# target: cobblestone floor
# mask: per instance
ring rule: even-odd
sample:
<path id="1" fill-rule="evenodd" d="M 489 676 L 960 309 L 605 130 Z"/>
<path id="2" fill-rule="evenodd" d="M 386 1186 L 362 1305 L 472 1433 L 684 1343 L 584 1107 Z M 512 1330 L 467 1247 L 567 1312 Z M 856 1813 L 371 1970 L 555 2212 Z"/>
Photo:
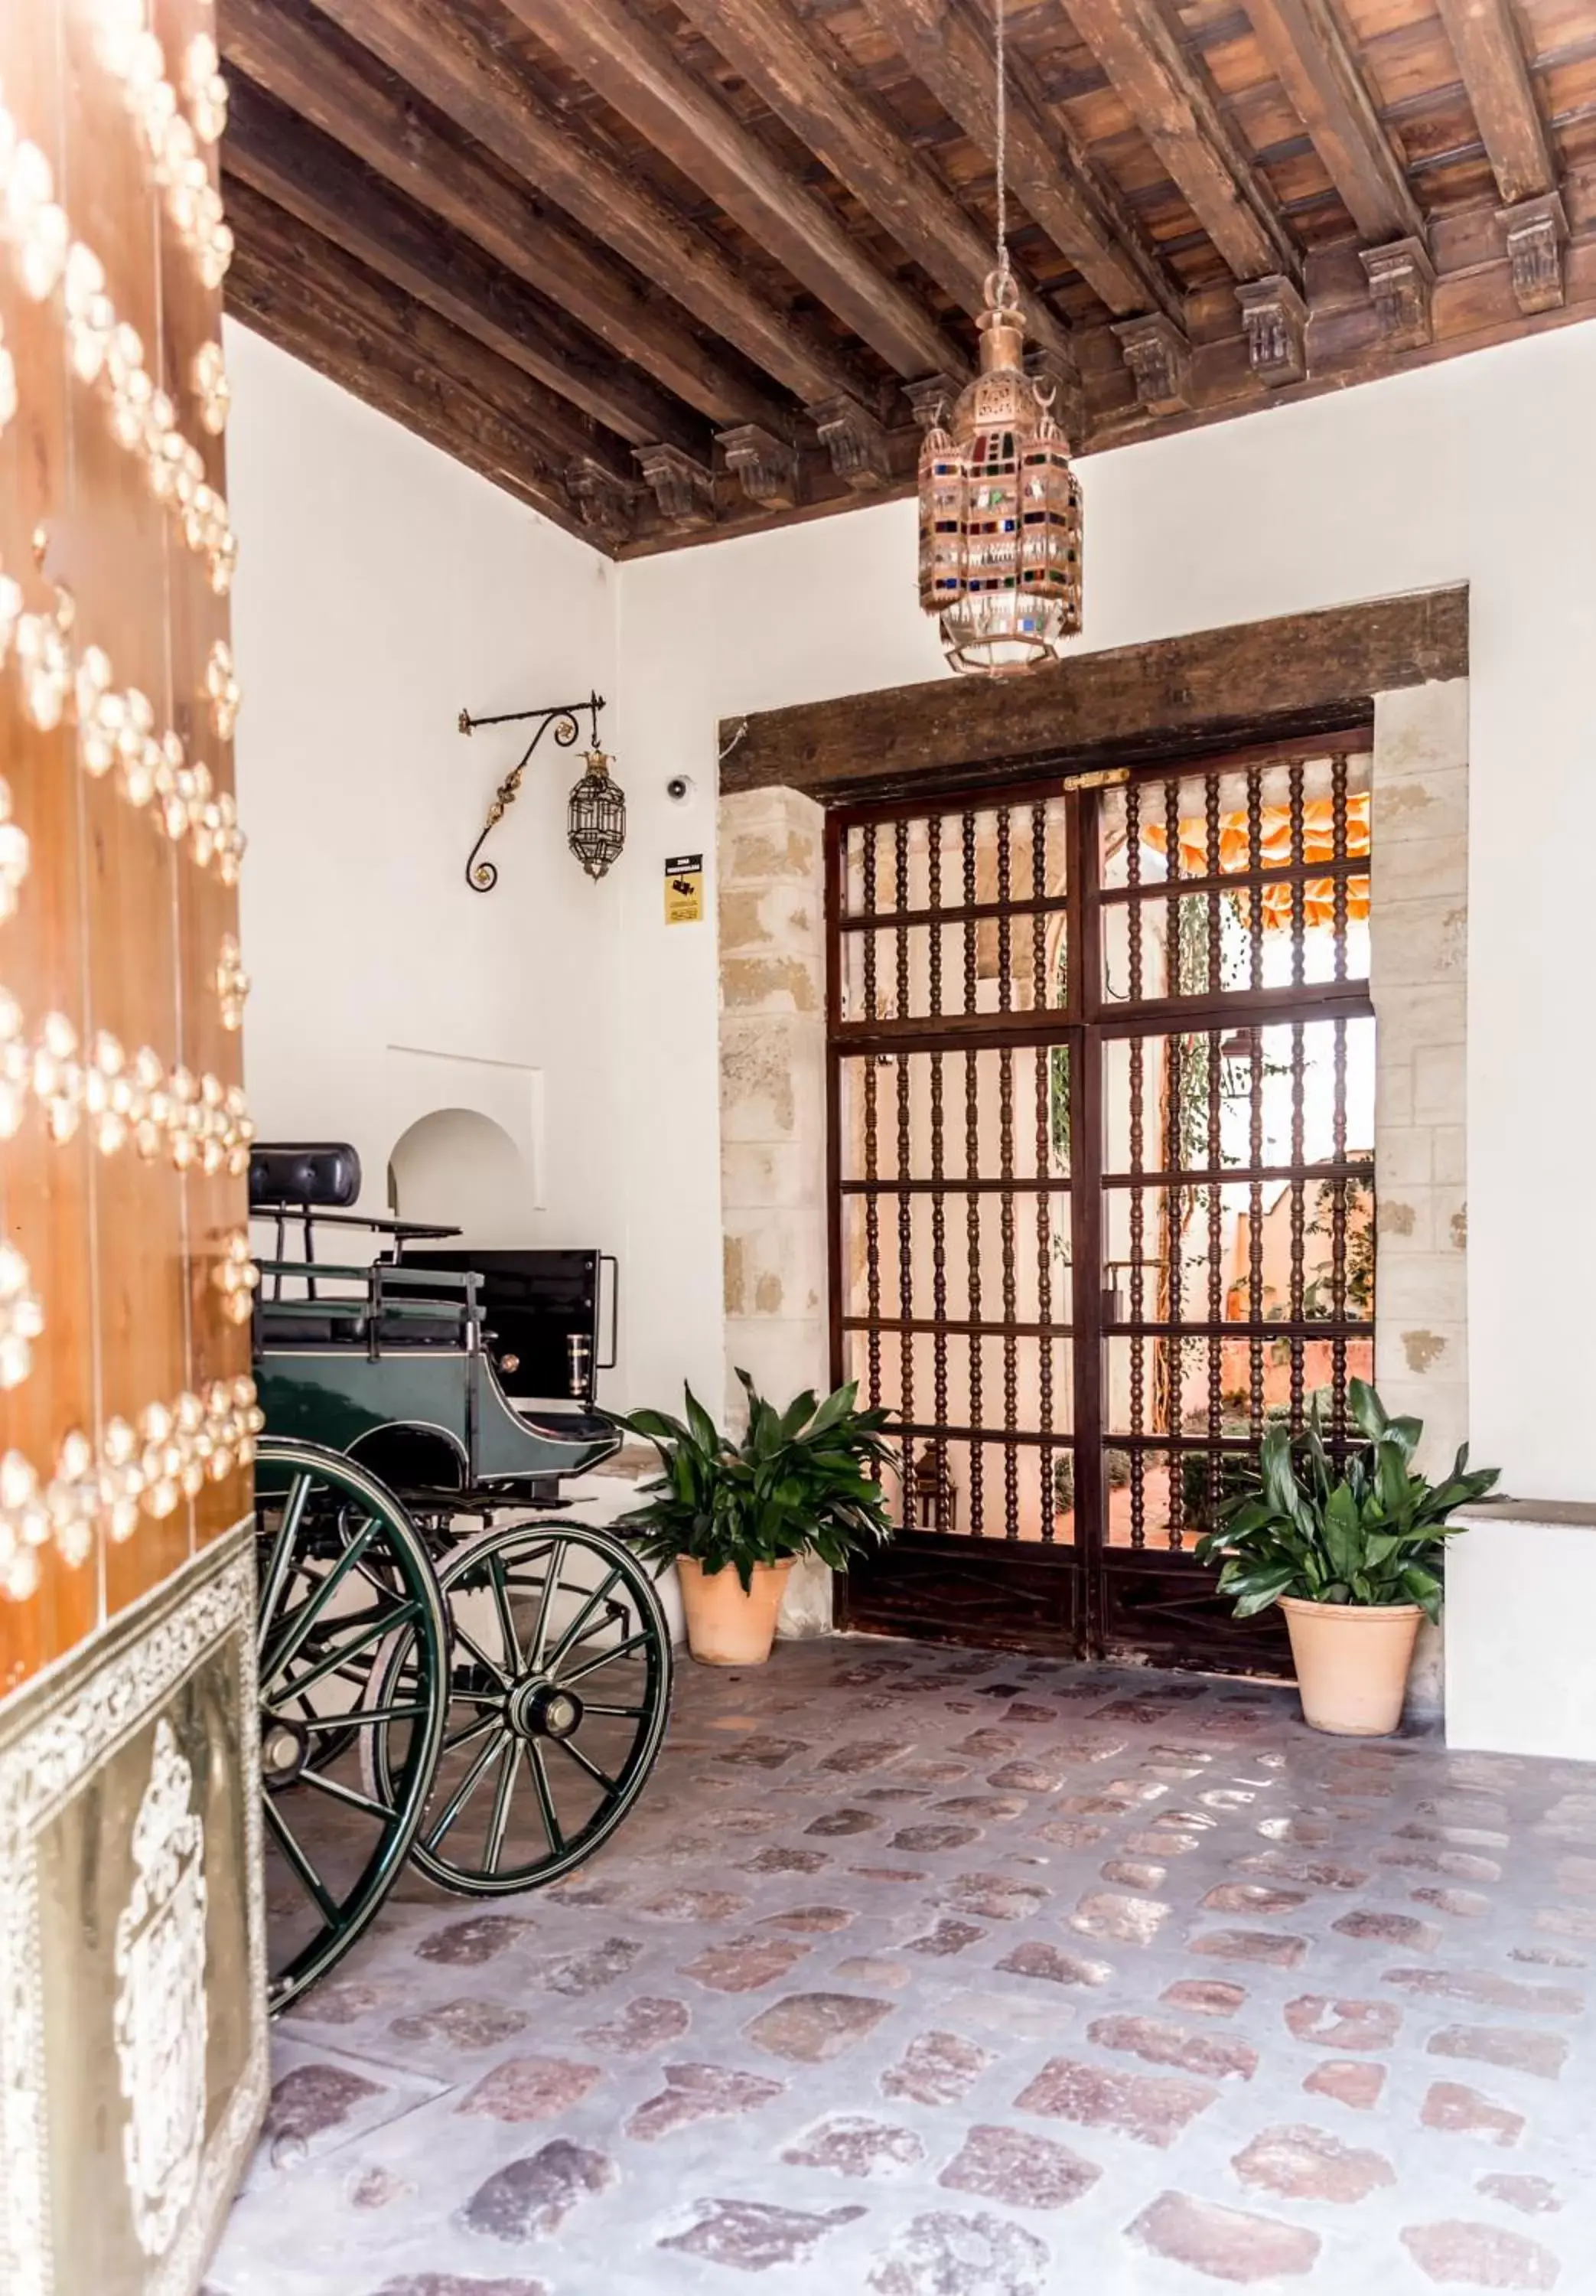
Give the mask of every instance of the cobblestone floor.
<path id="1" fill-rule="evenodd" d="M 1596 1770 L 1308 1734 L 1289 1692 L 879 1643 L 783 1645 L 768 1669 L 732 1676 L 683 1665 L 670 1741 L 641 1808 L 606 1849 L 558 1890 L 484 1906 L 447 1899 L 408 1880 L 363 1946 L 279 2028 L 269 2128 L 209 2277 L 211 2296 L 618 2296 L 634 2291 L 872 2292 L 872 2296 L 1173 2296 L 1220 2284 L 1363 2296 L 1434 2289 L 1596 2291 L 1596 2035 L 1586 1964 L 1596 1948 Z"/>

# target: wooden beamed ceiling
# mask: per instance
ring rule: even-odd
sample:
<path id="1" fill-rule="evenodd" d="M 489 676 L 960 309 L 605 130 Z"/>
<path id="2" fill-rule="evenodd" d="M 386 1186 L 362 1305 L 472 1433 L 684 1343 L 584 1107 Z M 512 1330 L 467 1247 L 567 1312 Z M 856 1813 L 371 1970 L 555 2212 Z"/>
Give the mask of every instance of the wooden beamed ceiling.
<path id="1" fill-rule="evenodd" d="M 227 299 L 246 323 L 608 553 L 623 556 L 819 513 L 912 487 L 922 428 L 970 374 L 996 207 L 992 0 L 219 0 L 220 35 L 233 93 L 223 166 L 237 246 Z M 1033 362 L 1078 451 L 1129 442 L 1596 313 L 1596 0 L 1005 0 L 1010 96 L 1005 184 Z"/>

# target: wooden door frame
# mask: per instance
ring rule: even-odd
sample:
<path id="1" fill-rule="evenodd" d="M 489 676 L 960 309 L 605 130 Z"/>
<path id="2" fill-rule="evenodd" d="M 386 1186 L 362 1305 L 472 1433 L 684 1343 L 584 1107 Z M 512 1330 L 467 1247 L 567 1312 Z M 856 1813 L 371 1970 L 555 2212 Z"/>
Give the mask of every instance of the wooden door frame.
<path id="1" fill-rule="evenodd" d="M 803 1269 L 769 1322 L 749 1285 L 727 1300 L 728 1357 L 760 1367 L 769 1391 L 814 1384 L 826 1374 L 824 1206 L 828 1199 L 823 1078 L 822 832 L 826 810 L 839 803 L 922 796 L 1039 770 L 1090 771 L 1132 761 L 1192 760 L 1248 742 L 1320 733 L 1374 705 L 1377 814 L 1387 785 L 1393 800 L 1378 838 L 1384 856 L 1415 840 L 1448 857 L 1446 884 L 1414 886 L 1410 857 L 1399 895 L 1374 893 L 1387 959 L 1375 989 L 1382 1078 L 1391 1065 L 1394 1087 L 1377 1120 L 1434 1159 L 1434 1186 L 1419 1191 L 1412 1229 L 1391 1224 L 1380 1238 L 1384 1269 L 1404 1259 L 1427 1296 L 1384 1322 L 1375 1374 L 1392 1406 L 1424 1417 L 1436 1462 L 1467 1434 L 1466 1228 L 1462 1182 L 1466 970 L 1469 596 L 1464 586 L 1202 631 L 1137 647 L 1071 655 L 1054 668 L 1010 682 L 951 679 L 722 720 L 721 822 L 723 1146 L 734 1154 L 736 1261 Z M 773 948 L 796 955 L 814 983 L 814 999 L 749 995 L 744 957 Z M 809 1572 L 783 1616 L 782 1632 L 823 1633 L 834 1616 L 827 1573 Z M 1440 1696 L 1439 1654 L 1421 1648 L 1413 1682 L 1433 1712 Z M 1427 1062 L 1426 1106 L 1408 1109 L 1410 1078 Z M 1404 1220 L 1414 1201 L 1405 1176 L 1387 1210 Z M 772 1143 L 750 1158 L 741 1143 Z"/>
<path id="2" fill-rule="evenodd" d="M 777 787 L 798 791 L 823 805 L 923 796 L 1036 774 L 1045 762 L 1074 774 L 1315 735 L 1344 726 L 1349 711 L 1367 710 L 1375 696 L 1466 677 L 1469 665 L 1469 590 L 1461 585 L 1215 628 L 1137 645 L 1070 654 L 1055 666 L 1011 679 L 945 678 L 720 720 L 720 795 Z"/>

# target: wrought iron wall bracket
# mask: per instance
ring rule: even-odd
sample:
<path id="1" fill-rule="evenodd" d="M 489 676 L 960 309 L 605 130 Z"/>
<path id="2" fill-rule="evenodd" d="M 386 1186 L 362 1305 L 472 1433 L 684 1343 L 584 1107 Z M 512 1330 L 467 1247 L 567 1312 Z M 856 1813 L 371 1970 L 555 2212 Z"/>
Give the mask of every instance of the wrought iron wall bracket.
<path id="1" fill-rule="evenodd" d="M 460 733 L 469 735 L 479 728 L 508 723 L 535 723 L 535 730 L 516 765 L 499 785 L 489 806 L 483 827 L 465 863 L 466 881 L 474 891 L 490 892 L 498 881 L 498 871 L 493 862 L 478 860 L 485 842 L 516 800 L 526 770 L 540 742 L 552 727 L 556 745 L 569 750 L 580 738 L 580 716 L 590 717 L 593 749 L 598 748 L 598 715 L 606 706 L 605 699 L 593 692 L 585 702 L 479 717 L 462 709 L 457 723 Z"/>

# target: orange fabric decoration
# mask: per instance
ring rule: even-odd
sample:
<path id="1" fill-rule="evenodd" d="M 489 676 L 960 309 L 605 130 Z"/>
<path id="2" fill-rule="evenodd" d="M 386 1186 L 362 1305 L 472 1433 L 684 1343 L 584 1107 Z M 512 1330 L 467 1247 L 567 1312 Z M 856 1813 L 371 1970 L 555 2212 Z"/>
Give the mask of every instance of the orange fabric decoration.
<path id="1" fill-rule="evenodd" d="M 1220 816 L 1218 866 L 1209 869 L 1207 822 L 1201 817 L 1183 818 L 1179 824 L 1179 869 L 1181 876 L 1206 877 L 1289 865 L 1293 858 L 1291 811 L 1289 806 L 1263 807 L 1259 822 L 1260 850 L 1251 857 L 1247 813 L 1233 812 Z M 1335 854 L 1334 800 L 1327 798 L 1306 801 L 1302 808 L 1302 861 L 1309 864 L 1331 860 Z M 1346 857 L 1365 860 L 1371 852 L 1370 791 L 1351 793 L 1346 800 Z M 1313 878 L 1303 882 L 1304 922 L 1307 929 L 1332 925 L 1335 919 L 1335 880 Z M 1289 882 L 1265 885 L 1260 895 L 1265 931 L 1289 931 L 1293 922 L 1293 886 Z M 1346 921 L 1367 920 L 1370 909 L 1370 881 L 1366 875 L 1347 877 L 1345 883 Z M 1167 847 L 1165 825 L 1150 822 L 1142 825 L 1142 841 L 1162 855 Z"/>

